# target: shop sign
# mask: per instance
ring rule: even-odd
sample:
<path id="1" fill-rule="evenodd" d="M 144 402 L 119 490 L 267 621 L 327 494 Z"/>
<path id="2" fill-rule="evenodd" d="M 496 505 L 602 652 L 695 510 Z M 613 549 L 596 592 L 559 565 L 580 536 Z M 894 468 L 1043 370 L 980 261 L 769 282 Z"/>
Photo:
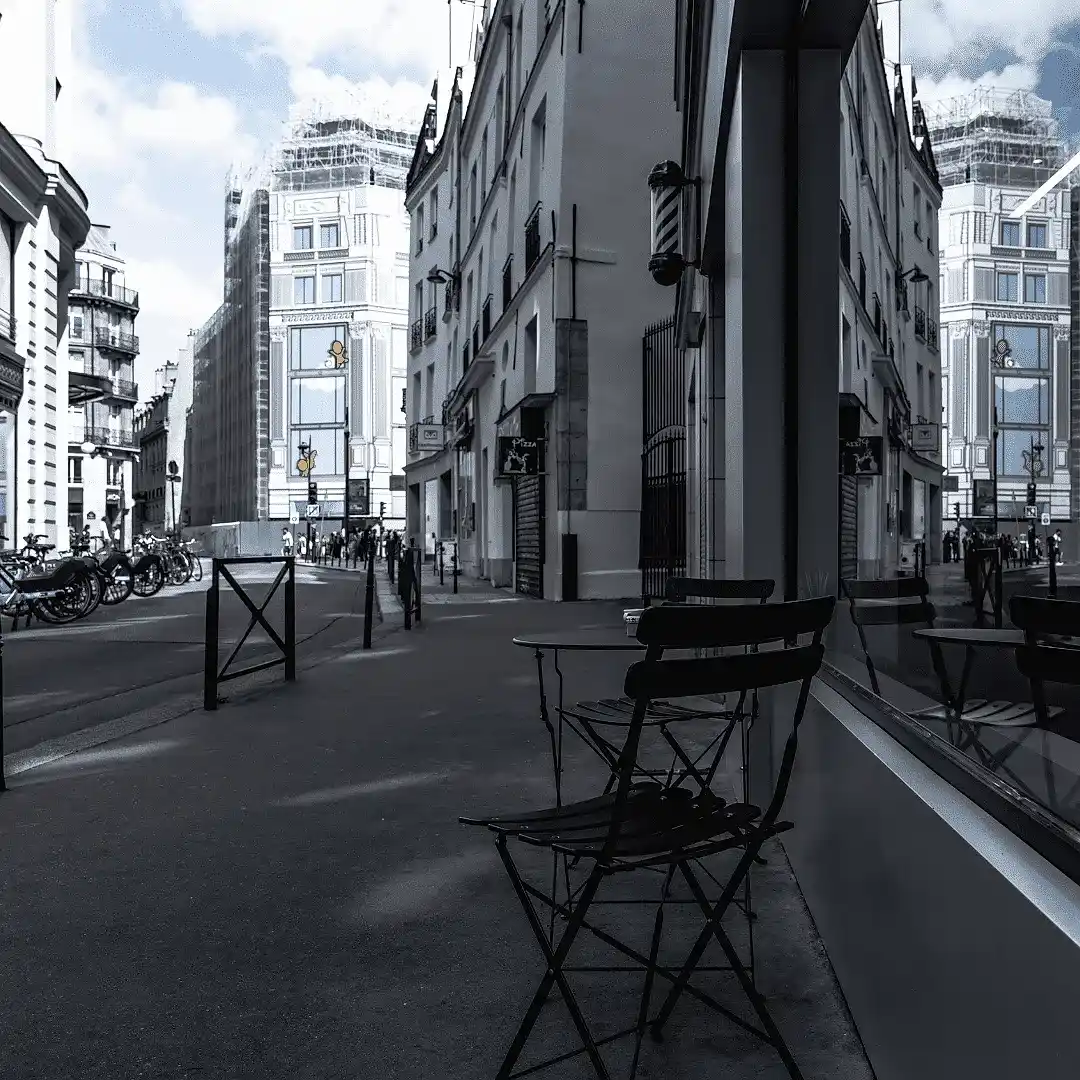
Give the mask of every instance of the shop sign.
<path id="1" fill-rule="evenodd" d="M 915 451 L 937 453 L 940 447 L 940 424 L 927 422 L 923 423 L 913 424 L 911 430 L 911 448 Z"/>
<path id="2" fill-rule="evenodd" d="M 505 476 L 532 476 L 542 473 L 545 439 L 529 439 L 518 436 L 500 436 L 497 441 L 497 474 Z"/>
<path id="3" fill-rule="evenodd" d="M 881 475 L 883 458 L 882 445 L 883 441 L 881 436 L 861 436 L 856 438 L 840 439 L 840 450 L 841 473 L 845 476 L 864 476 Z"/>

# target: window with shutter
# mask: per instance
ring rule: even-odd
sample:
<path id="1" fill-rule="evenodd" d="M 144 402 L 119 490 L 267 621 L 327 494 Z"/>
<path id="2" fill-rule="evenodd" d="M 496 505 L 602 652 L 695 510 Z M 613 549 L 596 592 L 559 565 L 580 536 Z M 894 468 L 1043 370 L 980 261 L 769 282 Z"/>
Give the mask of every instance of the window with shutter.
<path id="1" fill-rule="evenodd" d="M 993 287 L 993 271 L 987 269 L 975 267 L 974 301 L 985 301 L 992 300 L 994 296 Z"/>
<path id="2" fill-rule="evenodd" d="M 1069 278 L 1068 274 L 1055 273 L 1048 275 L 1048 303 L 1055 306 L 1064 307 L 1069 307 Z"/>
<path id="3" fill-rule="evenodd" d="M 351 386 L 350 422 L 352 437 L 363 438 L 367 430 L 367 421 L 364 406 L 364 383 L 365 379 L 364 346 L 365 339 L 357 335 L 351 336 L 349 375 Z"/>
<path id="4" fill-rule="evenodd" d="M 353 232 L 354 230 L 354 244 L 359 245 L 367 245 L 367 216 L 362 214 L 358 214 L 354 216 Z"/>
<path id="5" fill-rule="evenodd" d="M 291 306 L 292 275 L 274 275 L 272 279 L 272 306 L 277 307 Z"/>
<path id="6" fill-rule="evenodd" d="M 374 341 L 374 375 L 372 393 L 373 400 L 374 434 L 375 438 L 389 438 L 389 400 L 390 388 L 387 340 L 377 336 Z"/>

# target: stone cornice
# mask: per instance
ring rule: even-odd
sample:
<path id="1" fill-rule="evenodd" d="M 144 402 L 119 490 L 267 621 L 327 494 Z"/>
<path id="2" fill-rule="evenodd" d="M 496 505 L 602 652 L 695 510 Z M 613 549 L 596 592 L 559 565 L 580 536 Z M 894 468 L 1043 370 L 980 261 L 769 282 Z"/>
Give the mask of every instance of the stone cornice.
<path id="1" fill-rule="evenodd" d="M 91 223 L 88 213 L 88 202 L 85 194 L 61 163 L 45 158 L 45 163 L 48 169 L 48 184 L 46 192 L 46 199 L 57 211 L 63 231 L 62 240 L 70 245 L 72 249 L 79 249 L 90 231 Z"/>
<path id="2" fill-rule="evenodd" d="M 9 215 L 24 222 L 36 221 L 40 207 L 45 197 L 48 180 L 47 174 L 34 157 L 7 128 L 0 124 L 0 159 L 3 163 L 3 170 L 0 174 L 0 191 L 16 204 L 9 210 Z M 15 213 L 16 208 L 21 212 Z"/>

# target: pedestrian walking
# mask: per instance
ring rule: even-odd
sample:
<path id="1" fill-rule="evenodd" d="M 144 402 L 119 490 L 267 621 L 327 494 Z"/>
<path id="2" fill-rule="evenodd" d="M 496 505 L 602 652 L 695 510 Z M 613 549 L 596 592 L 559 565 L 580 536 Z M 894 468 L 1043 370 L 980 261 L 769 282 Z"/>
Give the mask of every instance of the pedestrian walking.
<path id="1" fill-rule="evenodd" d="M 286 526 L 282 532 L 282 555 L 287 558 L 293 556 L 293 537 L 291 532 Z"/>
<path id="2" fill-rule="evenodd" d="M 352 532 L 349 537 L 347 544 L 346 557 L 346 568 L 351 563 L 354 568 L 357 566 L 357 559 L 358 547 L 356 533 Z"/>

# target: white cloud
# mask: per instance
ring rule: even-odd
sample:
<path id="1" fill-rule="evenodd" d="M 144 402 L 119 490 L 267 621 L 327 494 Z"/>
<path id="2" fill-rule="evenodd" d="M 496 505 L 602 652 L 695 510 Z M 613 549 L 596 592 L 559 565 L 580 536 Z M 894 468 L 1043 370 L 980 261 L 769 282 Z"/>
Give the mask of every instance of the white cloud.
<path id="1" fill-rule="evenodd" d="M 321 0 L 314 10 L 304 11 L 302 5 L 274 0 L 169 0 L 195 29 L 209 38 L 250 36 L 257 44 L 257 49 L 280 58 L 291 68 L 307 67 L 322 58 L 358 55 L 375 71 L 413 71 L 425 74 L 448 62 L 448 10 L 453 21 L 455 63 L 461 63 L 477 11 L 472 4 L 447 4 L 445 0 Z"/>
<path id="2" fill-rule="evenodd" d="M 70 129 L 67 135 L 68 151 L 75 169 L 101 170 L 122 177 L 147 153 L 177 159 L 195 159 L 221 172 L 231 160 L 252 153 L 252 141 L 243 130 L 242 119 L 235 105 L 226 98 L 201 92 L 197 87 L 181 82 L 162 82 L 147 95 L 133 79 L 105 73 L 89 63 L 76 61 L 73 82 L 78 92 L 73 96 Z"/>
<path id="3" fill-rule="evenodd" d="M 975 78 L 966 78 L 950 73 L 937 80 L 921 76 L 916 79 L 920 99 L 923 103 L 950 98 L 966 94 L 975 89 L 986 87 L 1010 90 L 1034 90 L 1039 83 L 1040 75 L 1037 68 L 1028 64 L 1009 64 L 999 71 L 988 71 Z"/>
<path id="4" fill-rule="evenodd" d="M 373 107 L 380 113 L 399 122 L 405 123 L 409 129 L 418 129 L 430 96 L 430 87 L 403 79 L 391 84 L 378 76 L 359 82 L 353 82 L 339 75 L 329 74 L 320 68 L 306 66 L 293 69 L 289 76 L 289 85 L 294 97 L 293 114 L 302 114 L 314 102 L 325 103 L 329 109 L 348 113 L 360 110 L 360 115 L 371 116 Z"/>

